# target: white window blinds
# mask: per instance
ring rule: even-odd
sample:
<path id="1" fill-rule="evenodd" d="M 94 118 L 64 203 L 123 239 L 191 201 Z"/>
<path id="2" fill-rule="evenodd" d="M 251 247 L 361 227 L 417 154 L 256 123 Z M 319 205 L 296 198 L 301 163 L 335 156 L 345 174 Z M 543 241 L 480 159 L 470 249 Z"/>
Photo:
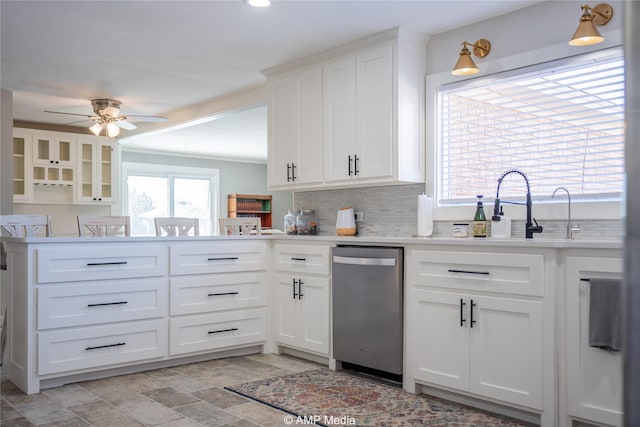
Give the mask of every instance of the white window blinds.
<path id="1" fill-rule="evenodd" d="M 472 201 L 477 193 L 491 197 L 495 192 L 498 179 L 503 172 L 513 168 L 520 169 L 528 176 L 534 198 L 540 199 L 549 198 L 556 187 L 564 185 L 577 199 L 620 198 L 623 188 L 624 164 L 624 63 L 621 50 L 617 49 L 595 59 L 565 61 L 515 71 L 455 84 L 445 85 L 439 89 L 438 140 L 438 187 L 440 201 L 445 204 Z M 501 197 L 523 197 L 524 185 L 515 178 L 513 184 L 506 179 L 501 187 Z"/>

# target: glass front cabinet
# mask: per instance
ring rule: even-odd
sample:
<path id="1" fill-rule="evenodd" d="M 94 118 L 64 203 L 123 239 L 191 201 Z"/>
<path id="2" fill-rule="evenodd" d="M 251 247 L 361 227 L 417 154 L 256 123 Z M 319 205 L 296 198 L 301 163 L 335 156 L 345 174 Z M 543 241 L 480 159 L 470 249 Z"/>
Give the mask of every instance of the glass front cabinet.
<path id="1" fill-rule="evenodd" d="M 76 197 L 75 201 L 78 203 L 115 203 L 116 187 L 115 182 L 117 161 L 116 163 L 117 151 L 113 141 L 102 138 L 97 139 L 91 138 L 78 138 L 78 184 L 76 190 Z"/>

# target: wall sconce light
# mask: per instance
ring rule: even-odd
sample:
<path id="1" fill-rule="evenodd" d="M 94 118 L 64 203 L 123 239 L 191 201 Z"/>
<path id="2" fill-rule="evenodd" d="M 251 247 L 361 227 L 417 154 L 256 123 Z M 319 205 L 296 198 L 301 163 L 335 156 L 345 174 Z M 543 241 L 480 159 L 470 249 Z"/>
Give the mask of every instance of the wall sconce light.
<path id="1" fill-rule="evenodd" d="M 488 55 L 490 51 L 491 45 L 489 41 L 485 39 L 478 39 L 474 44 L 466 41 L 463 42 L 463 48 L 460 52 L 460 56 L 452 72 L 455 75 L 468 75 L 477 73 L 479 70 L 471 57 L 471 52 L 467 47 L 468 45 L 472 46 L 472 50 L 474 55 L 480 58 L 482 58 Z"/>
<path id="2" fill-rule="evenodd" d="M 613 16 L 613 10 L 612 6 L 606 3 L 601 3 L 592 8 L 586 4 L 580 8 L 584 11 L 580 19 L 578 28 L 569 42 L 570 45 L 575 46 L 585 46 L 599 43 L 603 41 L 604 39 L 595 26 L 601 26 L 607 24 Z"/>

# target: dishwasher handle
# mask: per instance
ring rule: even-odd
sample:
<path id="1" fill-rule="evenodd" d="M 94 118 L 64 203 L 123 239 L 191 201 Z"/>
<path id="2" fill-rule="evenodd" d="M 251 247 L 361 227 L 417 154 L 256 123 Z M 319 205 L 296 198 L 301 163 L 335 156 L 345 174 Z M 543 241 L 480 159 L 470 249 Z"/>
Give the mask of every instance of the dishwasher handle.
<path id="1" fill-rule="evenodd" d="M 377 258 L 355 257 L 348 257 L 333 255 L 333 262 L 339 264 L 361 265 L 372 266 L 396 266 L 397 260 L 396 258 Z"/>

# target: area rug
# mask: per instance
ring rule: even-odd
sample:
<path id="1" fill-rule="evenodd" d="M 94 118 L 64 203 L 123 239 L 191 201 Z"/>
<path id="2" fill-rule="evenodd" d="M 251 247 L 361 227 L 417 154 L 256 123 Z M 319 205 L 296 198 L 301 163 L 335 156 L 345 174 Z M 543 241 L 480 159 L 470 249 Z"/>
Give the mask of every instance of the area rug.
<path id="1" fill-rule="evenodd" d="M 365 427 L 394 427 L 417 426 L 456 427 L 468 426 L 481 427 L 494 427 L 499 426 L 518 427 L 527 425 L 489 413 L 428 396 L 410 394 L 397 387 L 384 384 L 341 371 L 334 371 L 323 368 L 226 387 L 225 389 L 288 413 L 283 419 L 285 424 L 292 425 L 314 424 L 327 427 L 351 425 Z"/>

